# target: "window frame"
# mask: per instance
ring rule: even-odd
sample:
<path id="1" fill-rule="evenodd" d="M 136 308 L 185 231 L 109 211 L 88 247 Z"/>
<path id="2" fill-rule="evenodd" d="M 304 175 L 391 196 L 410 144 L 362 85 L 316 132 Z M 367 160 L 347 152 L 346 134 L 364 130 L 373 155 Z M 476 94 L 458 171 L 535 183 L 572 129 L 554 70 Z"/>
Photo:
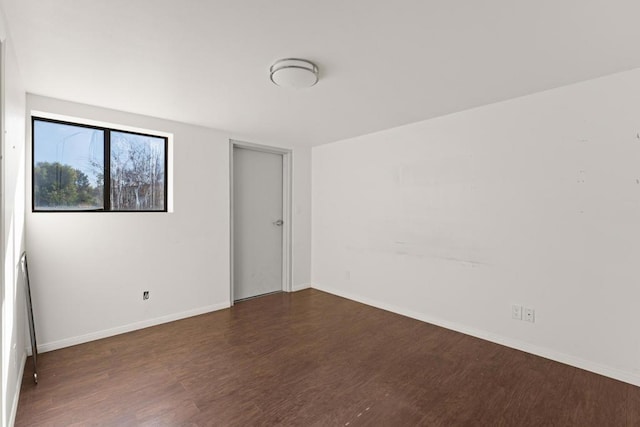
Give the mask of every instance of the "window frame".
<path id="1" fill-rule="evenodd" d="M 44 117 L 32 114 L 31 119 L 31 207 L 32 213 L 91 213 L 95 212 L 110 213 L 167 213 L 169 199 L 168 195 L 169 185 L 169 138 L 165 135 L 134 131 L 126 129 L 120 129 L 116 127 L 109 127 Z M 35 203 L 35 121 L 87 128 L 102 131 L 104 136 L 104 151 L 103 155 L 104 159 L 103 208 L 91 209 L 56 209 L 36 208 Z M 164 140 L 164 180 L 163 184 L 164 188 L 163 210 L 112 210 L 110 201 L 111 185 L 111 131 L 147 137 L 159 138 Z"/>

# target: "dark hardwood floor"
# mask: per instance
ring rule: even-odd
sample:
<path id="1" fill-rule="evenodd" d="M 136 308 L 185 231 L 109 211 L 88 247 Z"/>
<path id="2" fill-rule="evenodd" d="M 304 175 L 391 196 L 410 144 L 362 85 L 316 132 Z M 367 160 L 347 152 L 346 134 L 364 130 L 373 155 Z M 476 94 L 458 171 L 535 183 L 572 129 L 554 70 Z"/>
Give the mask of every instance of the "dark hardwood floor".
<path id="1" fill-rule="evenodd" d="M 291 294 L 276 294 L 242 302 L 228 309 L 39 355 L 39 385 L 33 385 L 30 359 L 25 368 L 16 426 L 242 426 L 265 425 L 334 426 L 640 426 L 640 388 L 585 371 L 314 290 L 307 290 Z"/>

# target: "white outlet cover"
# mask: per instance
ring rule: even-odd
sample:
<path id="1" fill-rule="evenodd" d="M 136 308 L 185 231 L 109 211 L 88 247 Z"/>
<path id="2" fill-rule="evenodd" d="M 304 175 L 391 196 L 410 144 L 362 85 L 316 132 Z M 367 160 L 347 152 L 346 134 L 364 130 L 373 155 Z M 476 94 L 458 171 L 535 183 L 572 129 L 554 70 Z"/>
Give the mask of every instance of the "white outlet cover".
<path id="1" fill-rule="evenodd" d="M 535 310 L 531 308 L 525 308 L 524 311 L 524 320 L 529 322 L 534 323 L 535 321 Z"/>
<path id="2" fill-rule="evenodd" d="M 513 319 L 522 320 L 522 306 L 518 305 L 512 305 L 512 317 Z"/>

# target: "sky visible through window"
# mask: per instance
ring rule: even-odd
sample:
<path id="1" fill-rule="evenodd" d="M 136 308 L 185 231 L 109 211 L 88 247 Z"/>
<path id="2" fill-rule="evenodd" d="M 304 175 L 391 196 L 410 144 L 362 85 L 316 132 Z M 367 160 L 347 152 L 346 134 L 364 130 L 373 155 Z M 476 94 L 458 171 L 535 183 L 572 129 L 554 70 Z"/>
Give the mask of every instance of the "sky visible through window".
<path id="1" fill-rule="evenodd" d="M 34 152 L 34 163 L 59 163 L 79 170 L 86 174 L 91 184 L 95 186 L 97 182 L 97 174 L 102 172 L 104 161 L 104 131 L 96 129 L 36 120 L 34 124 L 35 143 Z"/>

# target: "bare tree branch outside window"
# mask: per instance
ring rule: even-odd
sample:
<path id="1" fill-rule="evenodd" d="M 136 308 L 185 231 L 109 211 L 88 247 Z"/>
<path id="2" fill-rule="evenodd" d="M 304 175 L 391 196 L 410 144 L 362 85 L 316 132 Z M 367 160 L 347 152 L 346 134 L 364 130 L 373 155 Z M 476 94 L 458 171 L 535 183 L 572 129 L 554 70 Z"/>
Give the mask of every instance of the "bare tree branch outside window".
<path id="1" fill-rule="evenodd" d="M 164 139 L 148 136 L 112 131 L 111 136 L 111 183 L 110 198 L 112 210 L 164 210 L 164 183 L 165 177 L 164 168 L 165 162 Z"/>

